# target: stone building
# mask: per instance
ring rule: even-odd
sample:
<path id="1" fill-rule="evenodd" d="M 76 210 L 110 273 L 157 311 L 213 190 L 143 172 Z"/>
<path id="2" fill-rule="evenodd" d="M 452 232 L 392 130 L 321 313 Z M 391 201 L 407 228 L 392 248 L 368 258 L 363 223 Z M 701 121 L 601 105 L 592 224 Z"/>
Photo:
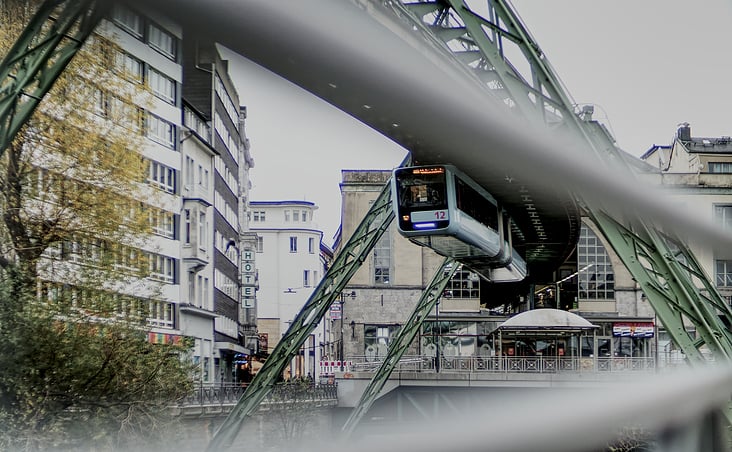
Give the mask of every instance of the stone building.
<path id="1" fill-rule="evenodd" d="M 577 249 L 555 272 L 553 282 L 542 284 L 489 284 L 467 269 L 460 269 L 448 284 L 445 292 L 407 353 L 413 355 L 472 356 L 497 352 L 490 336 L 508 316 L 531 309 L 550 308 L 570 310 L 599 326 L 595 343 L 584 345 L 584 353 L 595 355 L 656 356 L 653 311 L 643 297 L 631 275 L 591 223 L 584 219 Z M 329 320 L 332 341 L 337 344 L 342 338 L 343 354 L 336 351 L 335 356 L 350 361 L 372 361 L 385 354 L 389 343 L 412 312 L 425 288 L 444 259 L 428 248 L 415 245 L 400 235 L 393 223 L 379 241 L 372 252 L 347 285 L 339 300 L 335 302 L 337 315 Z M 391 176 L 389 170 L 343 170 L 341 187 L 342 201 L 342 224 L 334 252 L 339 253 Z"/>

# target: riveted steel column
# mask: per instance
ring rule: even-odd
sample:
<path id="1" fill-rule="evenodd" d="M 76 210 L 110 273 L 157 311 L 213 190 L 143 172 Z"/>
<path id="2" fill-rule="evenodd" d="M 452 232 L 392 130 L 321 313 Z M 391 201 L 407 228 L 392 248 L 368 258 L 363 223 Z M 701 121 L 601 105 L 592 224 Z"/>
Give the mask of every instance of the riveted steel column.
<path id="1" fill-rule="evenodd" d="M 389 345 L 387 355 L 365 390 L 357 404 L 341 430 L 344 438 L 349 436 L 363 416 L 373 404 L 394 369 L 405 352 L 413 341 L 424 321 L 435 306 L 437 301 L 442 295 L 446 286 L 460 265 L 451 258 L 446 258 L 437 270 L 428 286 L 424 290 L 410 317 L 403 325 L 394 339 Z"/>
<path id="2" fill-rule="evenodd" d="M 259 404 L 266 396 L 305 340 L 316 327 L 353 275 L 365 260 L 394 217 L 391 199 L 390 183 L 388 181 L 368 212 L 324 276 L 321 281 L 245 391 L 241 398 L 213 437 L 207 448 L 210 452 L 223 450 L 233 444 L 243 422 L 255 411 Z M 405 165 L 409 160 L 409 156 L 401 165 Z"/>
<path id="3" fill-rule="evenodd" d="M 707 362 L 699 349 L 703 345 L 707 346 L 716 359 L 728 361 L 732 350 L 732 337 L 720 317 L 732 320 L 730 309 L 710 283 L 691 253 L 682 244 L 675 244 L 676 252 L 671 252 L 669 240 L 661 237 L 657 231 L 645 229 L 641 224 L 630 230 L 603 213 L 598 211 L 590 215 L 636 280 L 665 328 L 692 364 L 698 365 Z M 696 328 L 699 338 L 693 339 L 686 330 L 685 319 Z M 708 296 L 692 282 L 692 276 L 703 283 Z"/>
<path id="4" fill-rule="evenodd" d="M 0 144 L 0 156 L 47 93 L 64 69 L 98 24 L 111 1 L 98 2 L 91 0 L 46 0 L 40 7 L 15 44 L 0 64 Z"/>

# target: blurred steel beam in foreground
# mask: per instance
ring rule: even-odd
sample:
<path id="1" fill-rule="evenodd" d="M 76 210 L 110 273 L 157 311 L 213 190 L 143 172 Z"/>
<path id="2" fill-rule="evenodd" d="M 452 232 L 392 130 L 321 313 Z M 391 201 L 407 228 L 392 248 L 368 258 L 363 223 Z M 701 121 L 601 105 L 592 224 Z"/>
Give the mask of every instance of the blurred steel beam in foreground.
<path id="1" fill-rule="evenodd" d="M 685 369 L 677 373 L 656 375 L 635 380 L 624 380 L 584 390 L 557 387 L 543 391 L 514 390 L 504 394 L 505 400 L 493 397 L 489 400 L 474 399 L 474 408 L 459 416 L 444 416 L 433 422 L 421 420 L 409 425 L 385 426 L 377 436 L 358 436 L 357 430 L 348 442 L 309 444 L 307 450 L 326 452 L 342 451 L 347 447 L 348 452 L 371 452 L 376 446 L 380 452 L 415 450 L 422 452 L 477 451 L 525 452 L 530 451 L 555 452 L 593 452 L 603 450 L 629 432 L 641 433 L 650 450 L 660 452 L 716 452 L 729 450 L 724 414 L 732 393 L 732 368 L 719 366 L 700 369 Z"/>

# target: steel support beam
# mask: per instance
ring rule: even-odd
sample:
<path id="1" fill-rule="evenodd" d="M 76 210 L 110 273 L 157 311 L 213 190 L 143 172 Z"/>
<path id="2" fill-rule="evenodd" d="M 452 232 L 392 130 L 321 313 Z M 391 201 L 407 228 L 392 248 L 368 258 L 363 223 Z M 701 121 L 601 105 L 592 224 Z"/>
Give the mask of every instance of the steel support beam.
<path id="1" fill-rule="evenodd" d="M 0 157 L 4 151 L 50 89 L 76 53 L 82 46 L 104 15 L 110 2 L 106 1 L 100 2 L 92 0 L 48 0 L 43 2 L 21 35 L 0 64 L 0 136 Z"/>
<path id="2" fill-rule="evenodd" d="M 446 286 L 460 265 L 451 258 L 446 258 L 437 270 L 428 286 L 424 290 L 410 317 L 403 325 L 394 339 L 389 346 L 387 355 L 362 395 L 358 403 L 343 426 L 341 432 L 344 439 L 349 437 L 362 417 L 369 409 L 380 393 L 389 377 L 401 358 L 417 335 L 424 321 L 435 306 L 437 301 L 442 295 Z"/>
<path id="3" fill-rule="evenodd" d="M 590 212 L 592 220 L 598 227 L 639 284 L 661 322 L 693 366 L 707 363 L 699 347 L 705 345 L 716 359 L 730 361 L 732 348 L 732 337 L 724 322 L 732 322 L 732 311 L 709 281 L 693 255 L 679 242 L 672 241 L 655 230 L 647 228 L 642 224 L 636 224 L 630 229 L 601 211 Z M 690 322 L 695 328 L 700 340 L 691 337 L 685 328 Z"/>
<path id="4" fill-rule="evenodd" d="M 214 435 L 207 448 L 211 452 L 223 450 L 232 445 L 243 423 L 256 409 L 272 388 L 300 347 L 325 315 L 331 305 L 338 297 L 348 282 L 365 260 L 378 240 L 388 228 L 394 217 L 391 201 L 390 183 L 387 183 L 358 227 L 339 253 L 321 281 L 245 391 L 237 404 Z M 401 165 L 408 164 L 409 156 Z"/>

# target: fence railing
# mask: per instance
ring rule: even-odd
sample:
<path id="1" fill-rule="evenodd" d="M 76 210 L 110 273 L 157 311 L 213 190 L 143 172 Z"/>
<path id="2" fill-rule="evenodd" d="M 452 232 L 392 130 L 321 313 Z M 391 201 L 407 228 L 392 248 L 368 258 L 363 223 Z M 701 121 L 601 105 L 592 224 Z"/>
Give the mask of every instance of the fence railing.
<path id="1" fill-rule="evenodd" d="M 557 357 L 535 356 L 474 356 L 442 357 L 438 363 L 436 357 L 421 355 L 403 356 L 395 368 L 395 372 L 469 372 L 502 373 L 514 372 L 523 373 L 546 373 L 569 372 L 581 373 L 594 372 L 648 372 L 656 370 L 656 360 L 652 357 Z M 378 358 L 363 356 L 353 356 L 348 359 L 353 362 L 351 370 L 368 372 L 377 371 L 382 361 Z"/>
<path id="2" fill-rule="evenodd" d="M 299 402 L 317 405 L 337 405 L 337 384 L 318 384 L 302 382 L 293 382 L 277 384 L 262 402 L 263 407 L 269 404 L 280 404 L 284 402 Z M 175 408 L 186 410 L 197 407 L 206 407 L 208 412 L 213 413 L 225 408 L 233 407 L 238 402 L 246 387 L 239 384 L 225 383 L 214 384 L 208 383 L 197 383 L 193 391 L 179 401 Z"/>

